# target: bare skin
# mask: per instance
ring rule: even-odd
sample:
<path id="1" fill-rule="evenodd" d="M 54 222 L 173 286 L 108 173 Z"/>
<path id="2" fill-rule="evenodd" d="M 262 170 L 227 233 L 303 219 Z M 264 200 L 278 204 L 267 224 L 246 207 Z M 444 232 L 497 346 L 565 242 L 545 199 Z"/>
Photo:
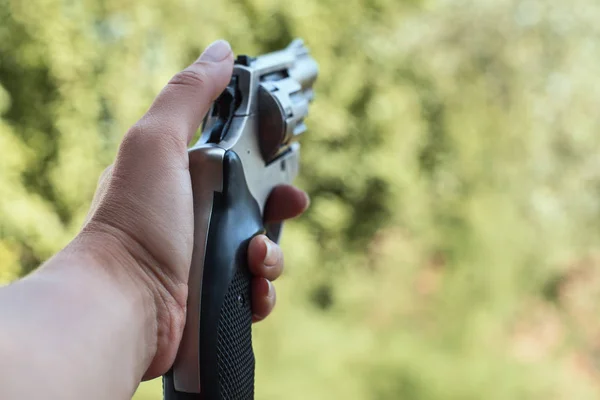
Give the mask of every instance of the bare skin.
<path id="1" fill-rule="evenodd" d="M 209 47 L 197 61 L 174 77 L 157 97 L 146 114 L 126 134 L 114 163 L 102 176 L 86 223 L 74 240 L 31 275 L 0 289 L 0 399 L 130 399 L 141 380 L 154 378 L 166 372 L 173 363 L 184 327 L 187 295 L 187 282 L 193 243 L 192 192 L 188 168 L 187 146 L 213 100 L 222 92 L 229 81 L 233 66 L 233 54 L 227 42 L 219 41 Z M 248 261 L 253 274 L 253 312 L 256 323 L 268 316 L 275 304 L 275 291 L 272 283 L 283 271 L 283 255 L 280 248 L 263 236 L 257 236 L 249 244 Z M 300 215 L 308 207 L 308 196 L 290 185 L 275 188 L 268 201 L 264 218 L 268 222 L 280 221 Z"/>

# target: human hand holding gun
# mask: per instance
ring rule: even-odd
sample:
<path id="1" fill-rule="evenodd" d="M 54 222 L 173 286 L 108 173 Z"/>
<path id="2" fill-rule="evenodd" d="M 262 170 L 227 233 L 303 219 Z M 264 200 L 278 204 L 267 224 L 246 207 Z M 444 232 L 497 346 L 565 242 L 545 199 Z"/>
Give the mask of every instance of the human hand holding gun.
<path id="1" fill-rule="evenodd" d="M 281 232 L 281 221 L 263 218 L 268 197 L 278 185 L 291 183 L 298 172 L 299 145 L 297 139 L 306 129 L 304 122 L 313 93 L 312 87 L 317 77 L 318 68 L 301 41 L 296 40 L 283 50 L 254 58 L 242 55 L 236 60 L 230 82 L 208 113 L 201 138 L 189 151 L 189 164 L 194 200 L 194 245 L 190 273 L 186 325 L 178 354 L 172 369 L 164 378 L 164 400 L 196 399 L 201 392 L 203 400 L 252 399 L 254 395 L 254 358 L 251 333 L 252 315 L 252 297 L 261 289 L 254 285 L 246 254 L 247 243 L 256 235 L 265 233 L 276 242 Z"/>
<path id="2" fill-rule="evenodd" d="M 234 69 L 233 51 L 225 41 L 219 41 L 210 46 L 196 62 L 178 74 L 165 87 L 142 118 L 126 134 L 114 163 L 102 176 L 85 226 L 72 242 L 31 275 L 0 290 L 0 360 L 0 398 L 93 399 L 125 398 L 132 395 L 140 380 L 164 375 L 165 399 L 253 399 L 254 390 L 254 359 L 251 342 L 251 324 L 266 317 L 274 307 L 275 295 L 271 281 L 279 276 L 283 267 L 282 254 L 277 244 L 282 221 L 300 215 L 308 205 L 307 194 L 289 185 L 297 173 L 299 145 L 294 140 L 302 132 L 317 68 L 300 41 L 292 44 L 287 50 L 254 59 L 239 56 Z M 208 112 L 200 142 L 188 149 L 189 143 Z M 1 346 L 7 337 L 14 338 L 10 346 Z"/>

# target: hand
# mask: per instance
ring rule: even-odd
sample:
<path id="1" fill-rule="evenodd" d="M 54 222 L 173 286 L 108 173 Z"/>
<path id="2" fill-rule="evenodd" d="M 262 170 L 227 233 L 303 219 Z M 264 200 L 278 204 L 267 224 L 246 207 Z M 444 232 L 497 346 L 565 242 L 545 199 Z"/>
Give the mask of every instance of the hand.
<path id="1" fill-rule="evenodd" d="M 173 78 L 155 100 L 148 111 L 127 133 L 120 147 L 115 163 L 101 177 L 93 205 L 84 228 L 75 243 L 79 246 L 85 246 L 99 253 L 99 257 L 116 257 L 118 262 L 109 263 L 122 274 L 124 270 L 148 295 L 149 307 L 156 310 L 156 346 L 144 378 L 153 378 L 166 372 L 174 360 L 184 327 L 187 296 L 187 282 L 193 247 L 193 219 L 192 190 L 188 167 L 187 146 L 211 104 L 225 88 L 231 77 L 233 65 L 232 50 L 226 42 L 218 41 L 211 45 L 197 61 Z M 254 238 L 249 245 L 248 260 L 253 275 L 253 305 L 254 321 L 260 321 L 270 313 L 275 303 L 275 292 L 271 282 L 281 274 L 283 267 L 283 256 L 279 247 L 262 235 Z M 265 209 L 265 222 L 280 221 L 297 216 L 308 207 L 308 198 L 305 193 L 291 186 L 280 186 L 272 192 Z"/>

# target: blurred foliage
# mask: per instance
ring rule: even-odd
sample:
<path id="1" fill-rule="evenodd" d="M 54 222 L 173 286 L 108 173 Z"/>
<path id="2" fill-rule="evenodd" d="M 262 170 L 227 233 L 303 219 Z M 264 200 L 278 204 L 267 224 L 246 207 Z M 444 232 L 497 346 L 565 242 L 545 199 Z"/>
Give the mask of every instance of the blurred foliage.
<path id="1" fill-rule="evenodd" d="M 82 223 L 101 170 L 111 162 L 122 134 L 138 119 L 168 78 L 195 58 L 213 39 L 228 38 L 237 53 L 256 54 L 284 47 L 293 37 L 303 37 L 320 64 L 321 72 L 303 144 L 302 173 L 297 183 L 310 192 L 314 202 L 305 216 L 287 225 L 283 241 L 287 263 L 287 275 L 278 282 L 278 308 L 272 317 L 255 327 L 258 399 L 590 399 L 600 397 L 600 151 L 600 5 L 597 1 L 551 2 L 539 0 L 305 0 L 297 3 L 272 0 L 199 1 L 65 0 L 0 0 L 0 280 L 6 281 L 28 272 L 70 240 Z M 161 399 L 159 380 L 142 385 L 135 399 Z"/>

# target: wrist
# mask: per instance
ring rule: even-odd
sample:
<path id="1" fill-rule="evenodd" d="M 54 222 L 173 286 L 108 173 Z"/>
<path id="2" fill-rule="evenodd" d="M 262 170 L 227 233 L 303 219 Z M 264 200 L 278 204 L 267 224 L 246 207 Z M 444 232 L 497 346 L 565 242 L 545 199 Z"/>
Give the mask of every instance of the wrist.
<path id="1" fill-rule="evenodd" d="M 165 373 L 174 361 L 185 323 L 185 307 L 187 299 L 187 285 L 175 281 L 165 274 L 159 263 L 150 256 L 147 251 L 128 235 L 116 228 L 100 222 L 91 222 L 64 251 L 69 254 L 90 259 L 95 269 L 103 271 L 109 278 L 111 284 L 118 288 L 119 292 L 127 296 L 126 301 L 136 306 L 138 314 L 144 316 L 140 334 L 145 338 L 147 351 L 143 357 L 145 369 L 144 379 L 150 379 Z"/>
<path id="2" fill-rule="evenodd" d="M 40 270 L 40 275 L 47 279 L 53 277 L 64 284 L 60 286 L 73 293 L 66 293 L 64 296 L 79 300 L 83 295 L 91 307 L 101 307 L 107 309 L 115 318 L 125 322 L 136 336 L 141 344 L 136 356 L 142 366 L 148 367 L 156 351 L 157 312 L 152 292 L 146 285 L 142 284 L 132 271 L 132 263 L 124 252 L 114 243 L 117 239 L 99 234 L 90 235 L 82 233 L 51 259 Z"/>
<path id="3" fill-rule="evenodd" d="M 185 322 L 185 310 L 169 291 L 166 277 L 157 276 L 152 270 L 156 267 L 149 264 L 153 262 L 146 258 L 125 235 L 112 227 L 94 223 L 89 225 L 66 247 L 44 265 L 40 272 L 56 273 L 60 274 L 60 279 L 70 279 L 81 284 L 81 290 L 92 296 L 99 297 L 99 301 L 114 309 L 119 309 L 128 316 L 126 322 L 139 338 L 141 353 L 137 355 L 141 371 L 141 378 L 150 379 L 165 373 L 174 361 Z M 178 297 L 185 299 L 187 295 L 187 291 Z"/>

